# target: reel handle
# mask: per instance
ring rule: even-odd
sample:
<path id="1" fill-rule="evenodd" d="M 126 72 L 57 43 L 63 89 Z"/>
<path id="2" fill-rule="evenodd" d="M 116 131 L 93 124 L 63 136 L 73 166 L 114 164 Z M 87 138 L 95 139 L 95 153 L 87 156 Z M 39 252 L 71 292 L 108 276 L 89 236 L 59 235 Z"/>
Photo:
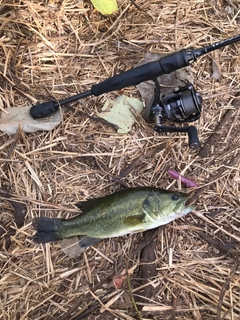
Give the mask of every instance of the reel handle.
<path id="1" fill-rule="evenodd" d="M 195 150 L 199 148 L 201 144 L 200 143 L 198 136 L 198 134 L 197 130 L 195 126 L 189 126 L 187 130 L 188 135 L 189 147 L 190 149 Z"/>
<path id="2" fill-rule="evenodd" d="M 193 150 L 194 150 L 198 149 L 201 145 L 198 137 L 198 133 L 196 128 L 195 126 L 179 127 L 166 126 L 158 125 L 156 124 L 154 128 L 155 131 L 160 132 L 185 132 L 188 134 L 188 138 L 189 148 Z"/>

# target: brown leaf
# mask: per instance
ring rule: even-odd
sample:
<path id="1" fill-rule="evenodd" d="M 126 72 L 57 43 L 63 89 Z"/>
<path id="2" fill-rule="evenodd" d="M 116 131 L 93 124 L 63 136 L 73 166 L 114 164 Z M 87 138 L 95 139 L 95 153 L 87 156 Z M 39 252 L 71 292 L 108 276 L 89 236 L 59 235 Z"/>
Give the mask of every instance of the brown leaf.
<path id="1" fill-rule="evenodd" d="M 116 289 L 120 289 L 122 286 L 127 277 L 133 274 L 133 272 L 137 267 L 137 265 L 134 265 L 134 266 L 127 270 L 124 268 L 121 273 L 113 277 L 113 282 L 114 286 Z"/>
<path id="2" fill-rule="evenodd" d="M 61 248 L 64 253 L 68 256 L 72 258 L 75 258 L 79 256 L 86 248 L 81 248 L 79 244 L 79 238 L 76 236 L 68 239 L 64 239 L 61 243 Z"/>
<path id="3" fill-rule="evenodd" d="M 17 227 L 20 228 L 22 227 L 24 223 L 24 219 L 27 212 L 26 206 L 25 204 L 15 200 L 13 200 L 14 196 L 9 193 L 5 188 L 0 188 L 0 196 L 8 200 L 14 209 L 14 220 L 16 224 Z M 7 250 L 10 246 L 11 242 L 11 235 L 12 237 L 15 233 L 15 229 L 11 227 L 10 227 L 5 236 L 5 247 Z M 4 232 L 6 230 L 2 227 L 1 226 L 0 234 L 1 236 Z"/>
<path id="4" fill-rule="evenodd" d="M 30 114 L 30 110 L 31 106 L 24 107 L 13 107 L 5 109 L 6 113 L 2 113 L 0 121 L 0 130 L 10 135 L 17 132 L 19 126 L 21 126 L 22 130 L 26 132 L 34 132 L 42 130 L 50 131 L 54 129 L 58 125 L 59 125 L 62 119 L 63 109 L 57 111 L 52 117 L 41 119 L 33 119 Z"/>

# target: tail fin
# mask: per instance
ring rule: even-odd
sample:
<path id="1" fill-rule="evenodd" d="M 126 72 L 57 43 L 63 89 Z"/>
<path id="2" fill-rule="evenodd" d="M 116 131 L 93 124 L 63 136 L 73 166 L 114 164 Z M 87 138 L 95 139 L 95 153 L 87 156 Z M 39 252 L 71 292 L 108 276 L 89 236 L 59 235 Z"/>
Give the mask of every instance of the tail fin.
<path id="1" fill-rule="evenodd" d="M 33 219 L 33 225 L 37 232 L 36 233 L 33 238 L 34 243 L 45 243 L 62 239 L 60 231 L 61 231 L 62 222 L 61 219 L 55 218 L 49 218 L 39 217 L 41 218 L 37 218 Z"/>

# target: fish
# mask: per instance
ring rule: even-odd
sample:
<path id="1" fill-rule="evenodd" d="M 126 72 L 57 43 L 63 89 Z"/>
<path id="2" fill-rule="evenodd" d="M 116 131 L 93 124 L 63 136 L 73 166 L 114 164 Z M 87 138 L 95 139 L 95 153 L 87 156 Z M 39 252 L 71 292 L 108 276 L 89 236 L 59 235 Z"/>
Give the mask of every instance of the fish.
<path id="1" fill-rule="evenodd" d="M 46 243 L 61 240 L 75 236 L 83 236 L 80 240 L 79 244 L 82 248 L 90 246 L 104 239 L 136 233 L 155 228 L 166 224 L 191 212 L 197 206 L 193 205 L 187 206 L 186 203 L 190 195 L 180 192 L 171 191 L 153 187 L 137 187 L 124 189 L 106 196 L 76 203 L 76 206 L 83 212 L 75 217 L 68 219 L 38 217 L 33 219 L 33 225 L 36 231 L 33 240 L 36 243 Z"/>

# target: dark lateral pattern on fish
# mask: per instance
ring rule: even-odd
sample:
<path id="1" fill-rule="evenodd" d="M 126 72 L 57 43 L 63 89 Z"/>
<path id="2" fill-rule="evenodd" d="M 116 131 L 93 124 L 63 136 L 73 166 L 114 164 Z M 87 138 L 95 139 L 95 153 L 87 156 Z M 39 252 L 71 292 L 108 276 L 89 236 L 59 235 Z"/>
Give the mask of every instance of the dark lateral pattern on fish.
<path id="1" fill-rule="evenodd" d="M 180 192 L 174 192 L 151 187 L 140 187 L 136 188 L 125 189 L 107 196 L 78 203 L 77 206 L 81 209 L 82 213 L 75 217 L 67 220 L 55 218 L 44 218 L 42 217 L 33 219 L 33 226 L 37 231 L 32 240 L 37 243 L 46 243 L 80 235 L 85 236 L 80 242 L 80 246 L 84 247 L 89 246 L 103 239 L 113 237 L 139 232 L 154 228 L 168 223 L 177 218 L 183 216 L 194 209 L 195 206 L 186 207 L 185 204 L 189 196 Z"/>

